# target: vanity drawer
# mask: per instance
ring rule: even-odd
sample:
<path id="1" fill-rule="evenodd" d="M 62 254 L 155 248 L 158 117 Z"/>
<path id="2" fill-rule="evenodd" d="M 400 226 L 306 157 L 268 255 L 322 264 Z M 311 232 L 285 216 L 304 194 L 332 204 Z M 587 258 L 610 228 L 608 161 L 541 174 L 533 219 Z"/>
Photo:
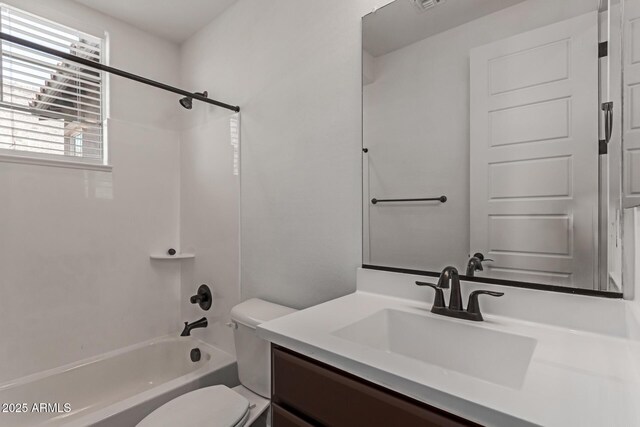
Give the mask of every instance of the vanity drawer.
<path id="1" fill-rule="evenodd" d="M 272 402 L 289 411 L 327 427 L 353 427 L 357 426 L 378 427 L 400 426 L 407 427 L 443 427 L 478 426 L 476 424 L 384 388 L 342 371 L 277 346 L 272 346 Z M 285 422 L 278 424 L 274 416 L 274 427 L 286 427 L 290 425 Z"/>
<path id="2" fill-rule="evenodd" d="M 272 425 L 275 427 L 314 427 L 314 425 L 309 423 L 305 421 L 293 414 L 287 411 L 281 407 L 275 404 L 272 404 Z"/>

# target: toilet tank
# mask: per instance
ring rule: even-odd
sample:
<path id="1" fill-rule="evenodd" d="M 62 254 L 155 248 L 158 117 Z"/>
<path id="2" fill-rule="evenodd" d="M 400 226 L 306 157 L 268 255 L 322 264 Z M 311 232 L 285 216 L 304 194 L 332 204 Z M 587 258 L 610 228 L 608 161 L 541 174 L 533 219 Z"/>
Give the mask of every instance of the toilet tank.
<path id="1" fill-rule="evenodd" d="M 241 384 L 255 393 L 270 399 L 271 362 L 270 357 L 270 343 L 260 338 L 256 333 L 256 328 L 258 324 L 298 311 L 287 307 L 258 299 L 250 299 L 235 306 L 231 311 L 231 317 L 234 327 L 234 337 L 239 377 Z"/>

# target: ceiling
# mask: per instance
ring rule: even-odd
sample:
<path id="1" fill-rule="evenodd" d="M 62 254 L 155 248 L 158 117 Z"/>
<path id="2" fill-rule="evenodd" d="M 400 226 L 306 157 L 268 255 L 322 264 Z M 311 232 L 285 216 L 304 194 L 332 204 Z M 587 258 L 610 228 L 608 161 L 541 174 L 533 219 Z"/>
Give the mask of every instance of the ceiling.
<path id="1" fill-rule="evenodd" d="M 525 0 L 446 0 L 423 12 L 419 12 L 411 0 L 397 0 L 366 16 L 363 21 L 363 48 L 375 58 L 436 34 L 514 5 Z"/>
<path id="2" fill-rule="evenodd" d="M 176 43 L 181 43 L 210 22 L 232 4 L 236 0 L 73 0 L 79 3 L 130 24 L 147 32 Z"/>

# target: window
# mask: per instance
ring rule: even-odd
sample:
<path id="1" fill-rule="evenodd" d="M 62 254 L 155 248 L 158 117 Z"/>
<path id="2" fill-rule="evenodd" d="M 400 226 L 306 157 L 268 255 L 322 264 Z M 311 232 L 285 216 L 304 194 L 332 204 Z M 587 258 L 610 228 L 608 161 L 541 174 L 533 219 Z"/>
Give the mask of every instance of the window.
<path id="1" fill-rule="evenodd" d="M 103 106 L 103 72 L 3 40 L 0 46 L 1 56 L 0 81 L 0 154 L 54 159 L 97 164 L 106 164 L 103 136 L 104 111 Z M 4 5 L 0 5 L 0 30 L 5 33 L 86 59 L 101 63 L 103 59 L 103 40 Z"/>

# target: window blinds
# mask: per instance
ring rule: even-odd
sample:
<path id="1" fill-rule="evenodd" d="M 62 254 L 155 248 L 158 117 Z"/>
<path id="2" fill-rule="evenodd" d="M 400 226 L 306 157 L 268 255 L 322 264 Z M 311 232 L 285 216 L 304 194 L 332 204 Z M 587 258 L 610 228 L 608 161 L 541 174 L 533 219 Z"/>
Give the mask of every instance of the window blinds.
<path id="1" fill-rule="evenodd" d="M 104 162 L 103 126 L 103 77 L 102 72 L 63 59 L 1 40 L 0 97 L 0 152 L 5 153 L 51 157 L 60 156 L 66 160 L 70 160 L 100 164 Z M 103 40 L 4 5 L 0 5 L 0 31 L 67 53 L 98 62 L 103 62 Z"/>

